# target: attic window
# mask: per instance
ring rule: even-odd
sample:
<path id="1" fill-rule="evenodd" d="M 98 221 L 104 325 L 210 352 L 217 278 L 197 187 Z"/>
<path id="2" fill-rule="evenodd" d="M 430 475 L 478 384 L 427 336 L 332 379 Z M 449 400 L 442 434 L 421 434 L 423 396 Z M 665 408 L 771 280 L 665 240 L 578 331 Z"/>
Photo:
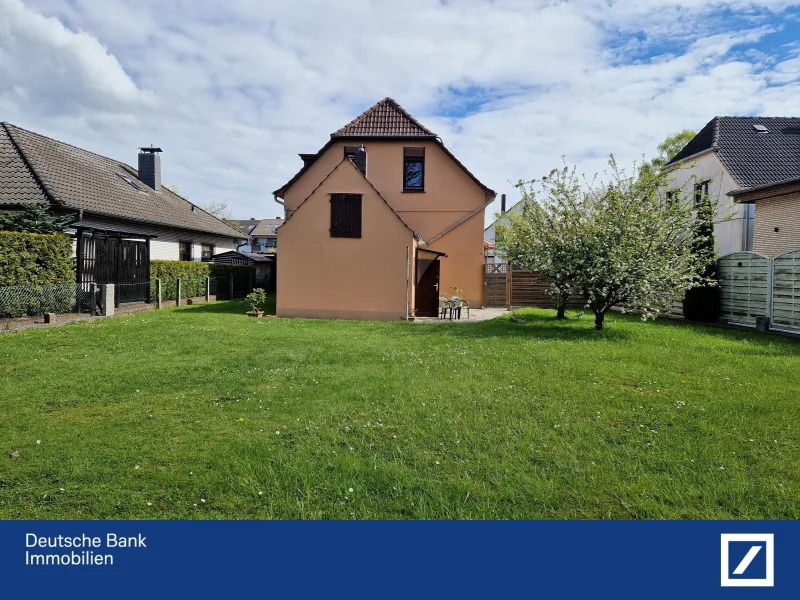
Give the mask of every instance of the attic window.
<path id="1" fill-rule="evenodd" d="M 137 190 L 141 191 L 142 189 L 138 184 L 131 179 L 131 178 L 121 174 L 118 174 L 118 176 L 130 185 Z"/>
<path id="2" fill-rule="evenodd" d="M 761 124 L 753 124 L 752 126 L 754 130 L 758 133 L 769 133 L 769 129 L 765 126 Z"/>

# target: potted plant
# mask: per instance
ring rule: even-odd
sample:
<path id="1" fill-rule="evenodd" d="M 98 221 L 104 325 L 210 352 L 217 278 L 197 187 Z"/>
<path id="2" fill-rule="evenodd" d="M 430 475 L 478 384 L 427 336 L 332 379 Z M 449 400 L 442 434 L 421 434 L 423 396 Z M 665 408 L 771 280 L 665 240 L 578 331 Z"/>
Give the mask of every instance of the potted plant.
<path id="1" fill-rule="evenodd" d="M 264 289 L 260 288 L 255 288 L 253 292 L 247 295 L 246 299 L 251 306 L 251 310 L 247 312 L 247 315 L 253 317 L 261 317 L 265 314 L 263 308 L 266 303 L 266 294 Z"/>

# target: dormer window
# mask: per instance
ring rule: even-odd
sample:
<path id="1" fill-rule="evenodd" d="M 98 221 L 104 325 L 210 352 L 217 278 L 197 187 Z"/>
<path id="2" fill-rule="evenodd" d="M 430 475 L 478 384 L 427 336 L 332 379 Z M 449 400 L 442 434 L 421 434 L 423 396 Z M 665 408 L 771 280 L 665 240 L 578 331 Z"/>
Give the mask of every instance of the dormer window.
<path id="1" fill-rule="evenodd" d="M 420 192 L 424 191 L 424 169 L 425 147 L 420 147 L 412 148 L 404 148 L 404 167 L 403 192 Z"/>

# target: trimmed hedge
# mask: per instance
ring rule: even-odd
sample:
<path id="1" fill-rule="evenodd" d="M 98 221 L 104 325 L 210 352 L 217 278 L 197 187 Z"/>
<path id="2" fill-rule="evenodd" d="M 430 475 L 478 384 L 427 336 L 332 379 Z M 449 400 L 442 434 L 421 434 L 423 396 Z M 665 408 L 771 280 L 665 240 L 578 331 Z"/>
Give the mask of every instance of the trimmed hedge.
<path id="1" fill-rule="evenodd" d="M 175 300 L 177 293 L 177 279 L 181 277 L 182 297 L 204 296 L 206 289 L 206 277 L 217 278 L 227 281 L 231 273 L 236 279 L 249 278 L 255 271 L 254 266 L 187 261 L 153 260 L 151 264 L 151 301 L 155 302 L 157 293 L 156 279 L 160 278 L 162 282 L 162 300 Z"/>
<path id="2" fill-rule="evenodd" d="M 72 257 L 72 239 L 64 234 L 40 234 L 0 231 L 0 287 L 57 284 L 71 284 L 75 282 Z"/>

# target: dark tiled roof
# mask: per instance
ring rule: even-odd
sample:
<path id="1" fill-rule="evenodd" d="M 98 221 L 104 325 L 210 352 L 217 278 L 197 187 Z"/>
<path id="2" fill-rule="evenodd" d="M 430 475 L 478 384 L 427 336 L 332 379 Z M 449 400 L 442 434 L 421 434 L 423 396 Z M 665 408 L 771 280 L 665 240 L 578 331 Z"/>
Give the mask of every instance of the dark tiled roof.
<path id="1" fill-rule="evenodd" d="M 276 228 L 285 222 L 283 219 L 262 219 L 259 223 L 250 234 L 254 237 L 265 236 L 271 236 L 276 235 Z"/>
<path id="2" fill-rule="evenodd" d="M 334 138 L 347 137 L 370 137 L 379 136 L 402 137 L 435 137 L 436 135 L 416 120 L 392 98 L 388 97 L 380 101 L 330 136 Z"/>
<path id="3" fill-rule="evenodd" d="M 3 122 L 0 128 L 0 146 L 5 148 L 9 141 L 24 162 L 16 161 L 15 176 L 3 175 L 0 181 L 0 196 L 6 195 L 6 181 L 11 181 L 18 190 L 27 177 L 35 178 L 43 189 L 46 200 L 51 203 L 90 213 L 135 221 L 210 233 L 241 239 L 241 233 L 163 186 L 161 192 L 156 192 L 139 180 L 137 170 L 123 163 Z M 24 192 L 9 192 L 20 199 L 15 203 L 30 202 L 34 196 L 27 185 Z M 140 189 L 133 188 L 123 177 L 132 179 Z"/>
<path id="4" fill-rule="evenodd" d="M 244 220 L 228 219 L 224 219 L 225 223 L 233 227 L 239 231 L 246 236 L 249 236 L 250 234 L 260 221 L 259 219 L 248 219 Z"/>
<path id="5" fill-rule="evenodd" d="M 800 118 L 776 117 L 716 117 L 707 124 L 690 143 L 667 164 L 672 164 L 705 150 L 713 149 L 735 180 L 745 189 L 800 177 Z M 754 125 L 766 126 L 767 132 L 761 133 L 754 129 Z"/>
<path id="6" fill-rule="evenodd" d="M 27 166 L 4 128 L 0 126 L 0 205 L 26 204 L 37 203 L 48 203 L 46 195 Z"/>

